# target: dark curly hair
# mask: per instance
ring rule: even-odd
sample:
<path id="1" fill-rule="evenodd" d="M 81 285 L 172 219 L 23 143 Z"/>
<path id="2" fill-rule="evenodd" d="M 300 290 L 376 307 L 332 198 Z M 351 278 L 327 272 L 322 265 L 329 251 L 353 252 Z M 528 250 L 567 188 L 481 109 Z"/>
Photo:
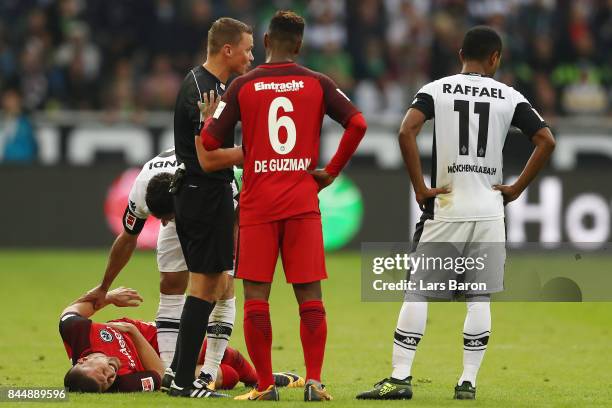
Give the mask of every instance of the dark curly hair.
<path id="1" fill-rule="evenodd" d="M 170 173 L 160 173 L 152 177 L 147 186 L 145 199 L 148 209 L 157 219 L 174 213 L 173 197 L 169 190 L 173 175 Z"/>

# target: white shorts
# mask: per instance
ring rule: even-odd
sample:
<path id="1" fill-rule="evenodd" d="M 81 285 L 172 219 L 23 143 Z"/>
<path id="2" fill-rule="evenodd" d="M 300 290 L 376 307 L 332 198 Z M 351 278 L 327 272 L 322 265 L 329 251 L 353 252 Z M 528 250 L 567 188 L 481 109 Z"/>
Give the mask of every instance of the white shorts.
<path id="1" fill-rule="evenodd" d="M 176 230 L 176 226 L 174 222 L 170 222 L 165 226 L 160 226 L 157 243 L 157 258 L 158 270 L 161 272 L 180 272 L 188 270 L 182 251 Z"/>
<path id="2" fill-rule="evenodd" d="M 158 270 L 161 272 L 177 272 L 188 271 L 188 269 L 176 230 L 176 225 L 174 222 L 170 222 L 165 226 L 160 226 L 157 243 L 157 258 Z M 227 273 L 234 277 L 234 270 L 232 270 Z"/>
<path id="3" fill-rule="evenodd" d="M 480 221 L 450 222 L 430 219 L 425 220 L 421 236 L 418 242 L 452 242 L 475 243 L 505 243 L 506 239 L 504 218 L 494 220 Z"/>
<path id="4" fill-rule="evenodd" d="M 443 298 L 451 298 L 457 296 L 487 294 L 503 291 L 504 269 L 506 256 L 505 243 L 505 224 L 503 219 L 480 221 L 450 222 L 428 219 L 418 225 L 415 235 L 415 244 L 412 255 L 415 261 L 421 260 L 420 267 L 412 271 L 410 280 L 416 283 L 416 289 L 412 292 L 430 297 Z"/>

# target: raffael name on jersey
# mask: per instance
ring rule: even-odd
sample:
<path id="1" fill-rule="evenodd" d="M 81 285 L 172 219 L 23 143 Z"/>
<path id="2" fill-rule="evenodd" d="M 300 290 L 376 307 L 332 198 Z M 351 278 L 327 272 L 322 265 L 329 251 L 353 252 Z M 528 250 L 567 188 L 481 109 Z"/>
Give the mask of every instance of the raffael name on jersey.
<path id="1" fill-rule="evenodd" d="M 482 88 L 474 86 L 457 84 L 455 85 L 445 83 L 442 85 L 443 93 L 468 95 L 482 97 L 484 96 L 494 98 L 501 99 L 505 99 L 502 93 L 502 89 L 498 88 L 492 88 L 482 87 Z"/>
<path id="2" fill-rule="evenodd" d="M 259 91 L 272 90 L 278 93 L 291 92 L 295 92 L 300 90 L 304 88 L 304 81 L 300 80 L 300 81 L 293 80 L 289 82 L 280 82 L 282 83 L 272 82 L 267 83 L 265 82 L 258 82 L 254 84 L 255 91 Z"/>
<path id="3" fill-rule="evenodd" d="M 311 158 L 289 159 L 288 158 L 284 159 L 256 160 L 254 163 L 254 169 L 255 173 L 279 172 L 282 171 L 303 171 L 307 170 L 311 162 Z"/>

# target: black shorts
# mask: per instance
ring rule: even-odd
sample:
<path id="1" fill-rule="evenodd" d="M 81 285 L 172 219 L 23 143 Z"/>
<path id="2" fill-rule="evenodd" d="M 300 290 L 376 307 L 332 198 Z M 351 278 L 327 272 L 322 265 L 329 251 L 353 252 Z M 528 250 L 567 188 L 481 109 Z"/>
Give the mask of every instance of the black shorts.
<path id="1" fill-rule="evenodd" d="M 234 241 L 233 237 L 234 211 L 231 185 L 227 182 L 186 176 L 178 193 L 174 198 L 176 229 L 189 272 L 198 273 L 220 273 L 233 269 Z"/>

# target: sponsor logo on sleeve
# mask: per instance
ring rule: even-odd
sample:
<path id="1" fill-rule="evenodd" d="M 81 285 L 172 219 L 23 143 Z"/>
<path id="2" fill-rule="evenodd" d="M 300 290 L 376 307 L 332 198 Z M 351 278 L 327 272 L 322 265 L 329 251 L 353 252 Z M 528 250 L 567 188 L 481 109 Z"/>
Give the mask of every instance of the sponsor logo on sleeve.
<path id="1" fill-rule="evenodd" d="M 129 213 L 126 214 L 125 222 L 126 226 L 131 230 L 135 230 L 134 229 L 136 222 L 136 218 L 133 214 Z"/>
<path id="2" fill-rule="evenodd" d="M 135 212 L 136 210 L 136 203 L 134 201 L 130 200 L 129 201 L 129 207 L 131 210 L 131 211 Z"/>
<path id="3" fill-rule="evenodd" d="M 141 379 L 142 388 L 144 392 L 149 392 L 154 391 L 154 382 L 153 377 L 146 377 Z"/>

